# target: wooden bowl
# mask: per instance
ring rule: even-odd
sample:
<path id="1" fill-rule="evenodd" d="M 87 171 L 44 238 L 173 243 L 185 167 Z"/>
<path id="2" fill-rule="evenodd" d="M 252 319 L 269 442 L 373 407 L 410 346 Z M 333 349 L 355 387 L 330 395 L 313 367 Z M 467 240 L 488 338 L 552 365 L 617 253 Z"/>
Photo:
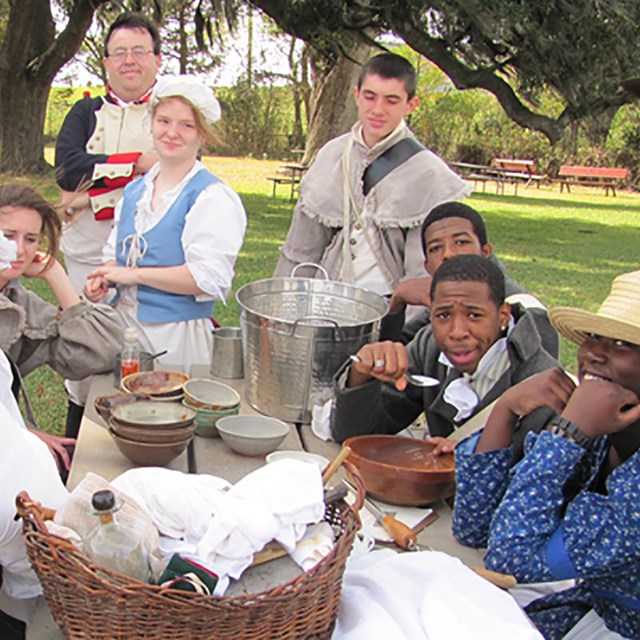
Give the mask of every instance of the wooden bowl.
<path id="1" fill-rule="evenodd" d="M 387 503 L 406 506 L 420 506 L 430 504 L 453 495 L 455 491 L 455 468 L 453 453 L 436 456 L 432 453 L 434 446 L 426 441 L 390 435 L 367 435 L 350 438 L 343 445 L 352 448 L 347 460 L 359 469 L 369 495 Z"/>
<path id="2" fill-rule="evenodd" d="M 164 397 L 176 399 L 182 396 L 182 385 L 190 378 L 186 374 L 176 371 L 160 371 L 141 372 L 129 375 L 123 378 L 121 382 L 122 388 L 129 393 L 144 393 L 159 397 Z"/>

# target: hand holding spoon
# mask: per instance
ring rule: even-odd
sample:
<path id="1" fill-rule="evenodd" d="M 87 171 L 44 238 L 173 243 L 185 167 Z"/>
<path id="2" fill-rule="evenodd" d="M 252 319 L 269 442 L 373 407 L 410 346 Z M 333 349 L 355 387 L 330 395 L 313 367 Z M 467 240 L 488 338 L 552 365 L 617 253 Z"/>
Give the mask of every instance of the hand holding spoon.
<path id="1" fill-rule="evenodd" d="M 416 386 L 423 387 L 428 387 L 440 385 L 441 383 L 438 379 L 433 377 L 417 374 L 404 374 L 408 382 Z M 361 363 L 362 362 L 359 356 L 355 355 L 349 355 L 350 359 L 355 362 Z"/>

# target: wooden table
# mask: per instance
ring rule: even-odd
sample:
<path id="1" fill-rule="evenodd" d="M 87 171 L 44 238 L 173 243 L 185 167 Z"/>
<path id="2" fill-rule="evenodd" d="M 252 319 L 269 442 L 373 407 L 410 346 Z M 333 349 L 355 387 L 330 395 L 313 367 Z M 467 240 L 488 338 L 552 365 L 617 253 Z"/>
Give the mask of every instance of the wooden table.
<path id="1" fill-rule="evenodd" d="M 92 383 L 88 401 L 67 486 L 72 490 L 90 470 L 110 481 L 125 471 L 134 467 L 118 450 L 102 421 L 93 408 L 93 399 L 98 395 L 114 392 L 112 376 L 97 376 Z M 264 459 L 239 456 L 228 449 L 219 438 L 210 439 L 197 437 L 195 443 L 197 471 L 225 478 L 231 482 L 235 482 L 264 464 Z M 421 531 L 418 536 L 419 543 L 457 557 L 470 566 L 483 566 L 483 552 L 463 546 L 456 542 L 451 535 L 451 509 L 444 501 L 432 506 L 439 516 L 437 520 Z M 313 434 L 310 425 L 292 427 L 280 450 L 307 450 L 332 460 L 341 448 L 337 443 L 323 441 Z M 43 598 L 27 631 L 27 640 L 62 640 L 64 637 L 52 619 L 46 603 Z M 241 398 L 241 413 L 257 413 L 246 401 L 244 391 L 244 379 L 236 380 L 219 380 L 239 391 Z M 186 452 L 168 466 L 183 471 L 187 471 L 187 456 Z M 193 367 L 191 375 L 195 377 L 211 377 L 206 367 Z"/>
<path id="2" fill-rule="evenodd" d="M 525 161 L 496 158 L 491 165 L 484 165 L 460 162 L 453 162 L 449 165 L 460 172 L 463 178 L 470 181 L 474 181 L 474 185 L 481 181 L 483 188 L 483 193 L 486 189 L 486 182 L 493 180 L 496 184 L 496 193 L 504 195 L 505 184 L 512 184 L 514 188 L 514 195 L 517 195 L 518 184 L 524 182 L 526 187 L 534 180 L 539 181 L 545 177 L 531 173 L 534 166 L 533 161 L 523 160 Z"/>

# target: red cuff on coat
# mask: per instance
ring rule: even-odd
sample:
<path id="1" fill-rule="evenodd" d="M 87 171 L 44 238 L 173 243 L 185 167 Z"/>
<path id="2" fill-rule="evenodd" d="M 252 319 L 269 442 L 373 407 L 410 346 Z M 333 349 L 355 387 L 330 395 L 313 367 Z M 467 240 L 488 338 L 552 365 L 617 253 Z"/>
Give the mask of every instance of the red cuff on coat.
<path id="1" fill-rule="evenodd" d="M 94 211 L 94 216 L 95 220 L 99 221 L 110 220 L 114 218 L 114 213 L 115 205 L 110 205 L 97 210 L 99 211 Z M 109 193 L 114 190 L 113 188 L 99 187 L 91 188 L 88 192 L 90 198 L 94 198 L 94 197 Z"/>
<path id="2" fill-rule="evenodd" d="M 103 182 L 105 186 L 111 189 L 122 188 L 134 179 L 135 175 L 135 164 L 137 160 L 143 153 L 138 152 L 133 152 L 129 153 L 120 153 L 109 156 L 106 164 L 131 164 L 131 169 L 129 175 L 114 177 L 115 178 L 104 177 Z"/>

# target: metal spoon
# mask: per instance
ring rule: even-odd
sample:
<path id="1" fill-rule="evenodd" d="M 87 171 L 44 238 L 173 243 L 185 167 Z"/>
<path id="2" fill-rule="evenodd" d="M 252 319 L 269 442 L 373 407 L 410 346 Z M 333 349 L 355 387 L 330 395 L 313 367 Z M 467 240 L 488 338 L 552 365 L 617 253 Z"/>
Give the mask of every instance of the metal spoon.
<path id="1" fill-rule="evenodd" d="M 441 384 L 441 383 L 438 379 L 428 376 L 416 374 L 404 374 L 408 382 L 416 386 L 425 387 L 437 386 Z M 361 361 L 360 357 L 356 355 L 350 355 L 350 358 L 352 361 L 360 363 Z"/>

